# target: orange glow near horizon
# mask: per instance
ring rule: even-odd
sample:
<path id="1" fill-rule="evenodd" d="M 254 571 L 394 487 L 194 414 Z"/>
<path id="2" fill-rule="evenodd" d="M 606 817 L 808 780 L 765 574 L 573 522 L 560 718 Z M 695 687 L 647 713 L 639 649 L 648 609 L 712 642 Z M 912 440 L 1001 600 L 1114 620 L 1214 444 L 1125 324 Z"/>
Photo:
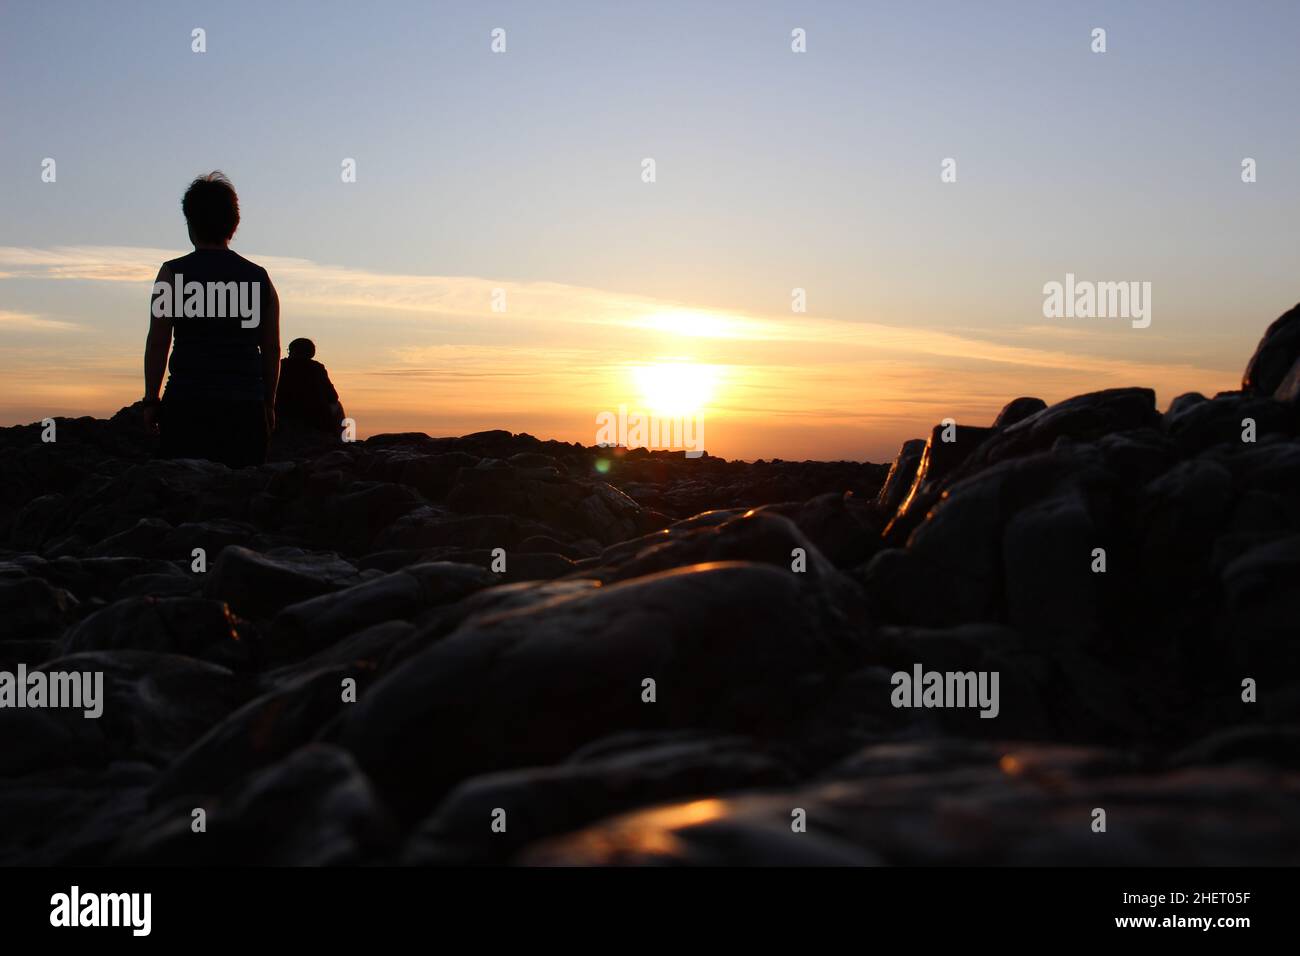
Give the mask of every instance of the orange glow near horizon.
<path id="1" fill-rule="evenodd" d="M 1007 400 L 1033 394 L 1050 403 L 1105 387 L 1154 387 L 1161 407 L 1185 390 L 1211 394 L 1234 385 L 1230 348 L 1216 348 L 1213 361 L 1181 352 L 1174 333 L 1098 325 L 1049 325 L 1036 314 L 1020 325 L 972 320 L 968 329 L 939 328 L 928 311 L 872 317 L 878 321 L 687 307 L 642 296 L 553 283 L 512 283 L 474 277 L 388 274 L 254 254 L 274 275 L 282 304 L 282 342 L 303 335 L 313 338 L 361 438 L 401 430 L 449 437 L 493 428 L 589 445 L 599 442 L 596 416 L 621 409 L 665 418 L 704 418 L 708 453 L 727 458 L 893 460 L 902 441 L 927 435 L 935 423 L 949 416 L 962 423 L 989 424 Z M 0 248 L 0 283 L 29 283 L 52 300 L 69 290 L 86 304 L 54 311 L 0 310 L 0 330 L 7 349 L 0 370 L 0 420 L 20 425 L 51 416 L 108 416 L 140 397 L 148 279 L 168 250 L 127 247 Z M 491 312 L 492 291 L 499 286 L 508 292 L 509 311 Z"/>

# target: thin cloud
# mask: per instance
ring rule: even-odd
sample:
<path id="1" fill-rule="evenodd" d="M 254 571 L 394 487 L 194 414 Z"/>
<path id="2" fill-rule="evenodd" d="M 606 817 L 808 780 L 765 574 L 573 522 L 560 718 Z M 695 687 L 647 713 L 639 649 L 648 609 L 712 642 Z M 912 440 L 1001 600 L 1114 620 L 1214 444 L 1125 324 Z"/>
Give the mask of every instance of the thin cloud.
<path id="1" fill-rule="evenodd" d="M 283 300 L 329 307 L 380 309 L 411 313 L 510 319 L 545 318 L 549 321 L 589 322 L 621 318 L 642 318 L 649 312 L 673 307 L 651 299 L 550 282 L 513 282 L 466 276 L 433 276 L 378 272 L 316 263 L 307 259 L 249 254 L 268 269 Z M 122 246 L 62 246 L 50 248 L 0 246 L 0 266 L 11 278 L 146 283 L 154 281 L 160 264 L 181 254 L 181 250 Z M 497 313 L 493 308 L 496 290 L 504 290 L 506 311 Z"/>
<path id="2" fill-rule="evenodd" d="M 989 341 L 985 336 L 873 322 L 843 321 L 806 316 L 779 318 L 695 310 L 674 302 L 552 282 L 513 282 L 466 276 L 432 276 L 378 272 L 316 263 L 308 259 L 254 255 L 272 274 L 282 299 L 300 307 L 310 305 L 343 310 L 368 309 L 431 316 L 489 318 L 501 324 L 543 322 L 551 329 L 558 323 L 621 328 L 632 338 L 712 340 L 734 346 L 793 343 L 863 350 L 864 356 L 930 357 L 1051 370 L 1065 370 L 1139 379 L 1155 368 L 1185 376 L 1220 378 L 1222 371 L 1085 355 L 1070 351 Z M 0 267 L 16 278 L 148 283 L 156 276 L 157 264 L 177 255 L 177 250 L 124 246 L 63 246 L 48 248 L 0 246 Z M 492 310 L 500 294 L 504 293 L 505 312 Z M 1046 334 L 1039 324 L 1033 331 Z"/>
<path id="3" fill-rule="evenodd" d="M 76 323 L 59 320 L 44 318 L 34 314 L 0 310 L 0 331 L 37 332 L 61 333 L 80 330 L 84 327 Z"/>

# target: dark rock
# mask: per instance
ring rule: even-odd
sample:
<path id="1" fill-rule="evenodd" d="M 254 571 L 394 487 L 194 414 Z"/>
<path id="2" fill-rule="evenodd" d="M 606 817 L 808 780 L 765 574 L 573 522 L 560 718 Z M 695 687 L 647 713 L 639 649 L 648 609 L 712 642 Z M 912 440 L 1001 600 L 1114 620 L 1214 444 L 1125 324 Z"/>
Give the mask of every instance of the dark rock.
<path id="1" fill-rule="evenodd" d="M 1300 726 L 1292 724 L 1279 726 L 1254 726 L 1232 727 L 1212 734 L 1173 755 L 1169 763 L 1176 767 L 1244 763 L 1293 771 L 1300 771 Z"/>
<path id="2" fill-rule="evenodd" d="M 837 668 L 860 654 L 861 626 L 837 619 L 826 598 L 789 571 L 754 564 L 720 563 L 652 576 L 499 615 L 474 617 L 382 678 L 345 717 L 339 737 L 395 803 L 418 814 L 456 781 L 475 774 L 554 762 L 599 735 L 621 730 L 702 727 L 751 733 L 773 732 L 809 703 L 801 692 L 801 675 Z M 657 681 L 657 703 L 642 702 L 642 680 Z"/>
<path id="3" fill-rule="evenodd" d="M 911 439 L 904 442 L 877 497 L 877 502 L 885 514 L 894 515 L 910 490 L 915 478 L 917 469 L 924 453 L 926 445 L 926 439 Z"/>
<path id="4" fill-rule="evenodd" d="M 1075 442 L 1095 441 L 1107 435 L 1142 428 L 1159 427 L 1160 416 L 1155 407 L 1155 391 L 1145 388 L 1118 388 L 1085 394 L 1058 403 L 998 432 L 973 455 L 968 467 L 959 473 L 964 477 L 991 464 L 1049 449 L 1060 437 L 1067 437 Z"/>
<path id="5" fill-rule="evenodd" d="M 143 518 L 132 528 L 106 538 L 87 550 L 91 556 L 108 556 L 127 555 L 166 559 L 191 559 L 195 548 L 202 548 L 207 556 L 214 557 L 227 546 L 245 543 L 256 535 L 256 528 L 245 522 L 230 520 L 219 520 L 183 523 L 175 527 L 160 519 Z"/>
<path id="6" fill-rule="evenodd" d="M 1277 401 L 1286 403 L 1293 406 L 1300 401 L 1300 357 L 1298 357 L 1279 384 L 1272 397 Z"/>
<path id="7" fill-rule="evenodd" d="M 228 669 L 177 655 L 123 650 L 67 655 L 34 668 L 47 673 L 103 674 L 99 718 L 87 718 L 84 709 L 0 709 L 0 731 L 7 745 L 0 749 L 0 774 L 26 773 L 36 769 L 65 766 L 103 766 L 114 760 L 128 759 L 156 765 L 165 764 L 196 740 L 210 725 L 249 696 L 245 687 Z"/>
<path id="8" fill-rule="evenodd" d="M 305 658 L 266 673 L 267 681 L 277 686 L 326 668 L 353 668 L 360 671 L 378 672 L 383 665 L 414 636 L 417 630 L 413 624 L 403 621 L 387 621 L 364 629 L 338 641 Z"/>
<path id="9" fill-rule="evenodd" d="M 13 866 L 91 865 L 100 863 L 125 829 L 136 824 L 147 809 L 144 796 L 155 771 L 150 765 L 123 761 L 100 767 L 61 766 L 55 769 L 36 771 L 14 778 L 0 778 L 0 818 L 6 822 L 0 829 L 0 859 Z"/>
<path id="10" fill-rule="evenodd" d="M 14 640 L 42 640 L 58 637 L 66 626 L 78 617 L 79 601 L 67 591 L 54 587 L 39 577 L 18 577 L 14 578 L 0 578 L 0 642 Z"/>
<path id="11" fill-rule="evenodd" d="M 63 642 L 64 652 L 129 649 L 203 657 L 220 650 L 221 646 L 248 639 L 238 619 L 223 602 L 203 599 L 137 597 L 124 599 L 92 614 L 69 631 Z"/>
<path id="12" fill-rule="evenodd" d="M 529 520 L 507 515 L 494 514 L 467 516 L 452 515 L 442 509 L 426 506 L 416 509 L 394 522 L 374 542 L 379 549 L 412 549 L 422 551 L 438 547 L 456 547 L 473 549 L 501 547 L 509 549 L 521 541 L 547 531 L 545 526 Z"/>
<path id="13" fill-rule="evenodd" d="M 399 518 L 419 507 L 421 503 L 418 494 L 405 486 L 391 483 L 358 483 L 356 489 L 333 499 L 331 509 L 334 520 L 334 533 L 343 550 L 355 552 L 367 549 L 377 540 L 382 531 Z"/>
<path id="14" fill-rule="evenodd" d="M 1042 399 L 1034 397 L 1021 397 L 1012 400 L 1004 406 L 994 421 L 992 426 L 993 430 L 1000 430 L 1016 424 L 1048 407 Z"/>
<path id="15" fill-rule="evenodd" d="M 792 832 L 793 815 L 801 809 L 797 800 L 743 797 L 735 800 L 713 798 L 641 811 L 604 821 L 570 836 L 559 837 L 530 847 L 518 860 L 525 865 L 564 866 L 692 865 L 697 866 L 875 866 L 883 862 L 879 856 L 855 847 L 816 828 L 808 832 Z"/>
<path id="16" fill-rule="evenodd" d="M 151 798 L 155 804 L 179 796 L 220 792 L 229 781 L 269 765 L 313 739 L 321 727 L 355 704 L 344 703 L 343 680 L 350 678 L 360 686 L 367 679 L 368 667 L 336 666 L 309 671 L 252 700 L 225 716 L 166 768 L 154 786 Z"/>
<path id="17" fill-rule="evenodd" d="M 999 674 L 997 716 L 988 718 L 980 717 L 980 707 L 938 709 L 933 714 L 937 733 L 976 737 L 1004 737 L 1009 734 L 1031 739 L 1050 739 L 1059 729 L 1056 715 L 1065 703 L 1060 699 L 1065 684 L 1058 680 L 1058 671 L 1016 631 L 1002 625 L 969 624 L 943 629 L 907 627 L 880 627 L 875 634 L 876 648 L 873 657 L 883 663 L 890 672 L 910 672 L 917 663 L 926 671 L 953 672 L 995 672 Z M 895 688 L 891 685 L 878 688 L 875 693 L 889 695 Z"/>
<path id="18" fill-rule="evenodd" d="M 1002 532 L 1002 560 L 1007 622 L 1019 631 L 1039 635 L 1041 639 L 1064 640 L 1079 644 L 1088 642 L 1104 628 L 1109 575 L 1122 573 L 1122 569 L 1112 568 L 1116 542 L 1112 519 L 1101 500 L 1081 484 L 1070 483 L 1011 514 Z M 1096 548 L 1106 548 L 1108 561 L 1107 574 L 1093 571 Z"/>
<path id="19" fill-rule="evenodd" d="M 1173 399 L 1163 418 L 1165 427 L 1192 409 L 1209 400 L 1199 392 L 1190 392 L 1181 394 Z"/>
<path id="20" fill-rule="evenodd" d="M 1198 402 L 1188 402 L 1170 409 L 1163 418 L 1164 431 L 1174 440 L 1181 454 L 1190 455 L 1214 445 L 1230 443 L 1242 444 L 1247 432 L 1248 421 L 1254 423 L 1255 441 L 1294 434 L 1293 417 L 1288 409 L 1271 398 L 1236 394 L 1229 394 Z"/>
<path id="21" fill-rule="evenodd" d="M 278 660 L 315 651 L 374 624 L 416 617 L 422 610 L 457 600 L 474 591 L 499 582 L 487 568 L 442 562 L 409 566 L 400 571 L 286 607 L 275 618 L 273 623 L 274 645 L 271 651 Z"/>
<path id="22" fill-rule="evenodd" d="M 114 599 L 123 599 L 133 597 L 200 597 L 201 585 L 198 576 L 192 576 L 173 568 L 170 573 L 154 573 L 137 575 L 124 580 L 114 593 Z"/>
<path id="23" fill-rule="evenodd" d="M 204 594 L 225 601 L 239 613 L 248 617 L 269 617 L 288 605 L 344 588 L 357 581 L 357 569 L 334 554 L 315 554 L 296 549 L 283 549 L 265 555 L 239 546 L 232 546 L 224 549 L 205 579 Z"/>
<path id="24" fill-rule="evenodd" d="M 541 553 L 558 554 L 572 561 L 593 556 L 587 550 L 576 545 L 565 544 L 555 539 L 545 535 L 535 535 L 522 541 L 515 547 L 515 551 L 525 553 Z"/>
<path id="25" fill-rule="evenodd" d="M 881 523 L 878 510 L 872 505 L 857 499 L 850 491 L 842 494 L 831 492 L 801 503 L 786 505 L 772 505 L 754 509 L 753 513 L 778 512 L 788 517 L 836 567 L 850 567 L 868 560 L 880 547 Z"/>
<path id="26" fill-rule="evenodd" d="M 1114 752 L 1024 744 L 986 746 L 963 757 L 954 747 L 978 748 L 982 745 L 942 742 L 936 755 L 887 753 L 865 777 L 771 793 L 670 804 L 602 821 L 580 831 L 531 845 L 518 862 L 541 865 L 702 865 L 880 863 L 907 865 L 1092 865 L 1139 866 L 1173 862 L 1185 866 L 1222 865 L 1245 859 L 1283 864 L 1300 848 L 1300 838 L 1281 822 L 1300 791 L 1300 776 L 1244 767 L 1192 767 L 1168 773 L 1143 773 Z M 1093 807 L 1105 806 L 1112 821 L 1105 840 L 1098 839 L 1089 826 Z M 806 814 L 807 833 L 792 832 L 791 819 L 798 809 Z M 1245 829 L 1239 825 L 1243 813 L 1258 823 Z"/>
<path id="27" fill-rule="evenodd" d="M 280 762 L 259 771 L 203 802 L 210 832 L 221 835 L 215 839 L 196 838 L 191 829 L 191 801 L 175 802 L 154 812 L 130 828 L 113 849 L 109 861 L 119 865 L 344 865 L 361 863 L 394 840 L 393 825 L 388 812 L 350 756 L 337 748 L 315 744 L 294 751 Z"/>
<path id="28" fill-rule="evenodd" d="M 1222 570 L 1221 581 L 1225 604 L 1222 627 L 1228 644 L 1229 658 L 1242 675 L 1260 679 L 1271 673 L 1293 673 L 1300 664 L 1300 644 L 1295 639 L 1294 623 L 1300 613 L 1300 590 L 1295 587 L 1296 576 L 1300 571 L 1300 534 L 1267 541 L 1249 549 Z"/>
<path id="29" fill-rule="evenodd" d="M 418 865 L 495 861 L 504 862 L 528 843 L 579 828 L 614 813 L 667 800 L 790 783 L 794 777 L 790 769 L 743 738 L 701 738 L 688 735 L 666 735 L 659 740 L 610 754 L 598 754 L 586 759 L 580 754 L 557 766 L 511 771 L 476 777 L 459 786 L 417 830 L 404 855 L 405 862 Z M 505 833 L 495 833 L 483 824 L 497 807 L 506 810 L 508 825 Z"/>
<path id="30" fill-rule="evenodd" d="M 130 580 L 145 576 L 159 577 L 164 576 L 179 577 L 194 580 L 175 564 L 167 560 L 129 556 L 93 557 L 76 558 L 68 556 L 59 557 L 49 561 L 31 556 L 23 559 L 25 571 L 74 594 L 83 602 L 110 601 L 128 595 L 122 593 L 123 586 Z"/>
<path id="31" fill-rule="evenodd" d="M 1248 394 L 1270 396 L 1276 392 L 1292 367 L 1300 357 L 1300 305 L 1297 305 L 1274 321 L 1266 330 L 1246 367 L 1242 381 L 1242 390 Z"/>
<path id="32" fill-rule="evenodd" d="M 958 468 L 992 434 L 992 429 L 974 426 L 944 425 L 935 426 L 924 450 L 911 486 L 885 530 L 885 539 L 891 543 L 903 543 L 913 529 L 921 523 L 938 498 L 944 483 Z"/>
<path id="33" fill-rule="evenodd" d="M 174 530 L 168 522 L 157 518 L 141 518 L 135 525 L 123 531 L 107 536 L 92 549 L 92 553 L 103 555 L 136 555 L 148 557 L 158 557 L 177 556 L 170 553 L 167 546 L 167 540 Z"/>
<path id="34" fill-rule="evenodd" d="M 58 655 L 59 651 L 58 641 L 38 639 L 33 640 L 19 639 L 8 639 L 0 642 L 0 670 L 15 671 L 20 663 L 31 667 L 44 662 Z"/>
<path id="35" fill-rule="evenodd" d="M 501 555 L 505 561 L 505 571 L 493 572 L 502 583 L 553 579 L 572 573 L 575 569 L 575 562 L 561 555 L 541 553 L 510 551 Z M 424 554 L 424 560 L 438 560 L 478 566 L 492 570 L 498 557 L 490 550 L 468 551 L 446 549 L 440 554 L 438 550 Z"/>
<path id="36" fill-rule="evenodd" d="M 835 567 L 793 521 L 773 511 L 759 509 L 734 517 L 718 525 L 682 528 L 675 526 L 666 532 L 640 539 L 641 548 L 612 550 L 602 555 L 600 566 L 583 572 L 608 583 L 627 580 L 664 571 L 717 561 L 759 561 L 790 571 L 795 565 L 797 551 L 802 551 L 805 568 L 800 574 L 842 589 Z"/>

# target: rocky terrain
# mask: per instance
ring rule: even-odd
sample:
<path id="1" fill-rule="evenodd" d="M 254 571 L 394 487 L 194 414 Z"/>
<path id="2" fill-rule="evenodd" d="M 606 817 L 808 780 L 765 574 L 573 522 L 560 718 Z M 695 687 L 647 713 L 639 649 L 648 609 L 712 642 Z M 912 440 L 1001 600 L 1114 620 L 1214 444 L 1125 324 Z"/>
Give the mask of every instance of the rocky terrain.
<path id="1" fill-rule="evenodd" d="M 572 445 L 499 431 L 454 438 L 386 434 L 351 444 L 282 443 L 266 466 L 236 471 L 203 461 L 155 461 L 136 407 L 105 420 L 58 419 L 53 443 L 38 424 L 0 430 L 0 671 L 103 672 L 103 717 L 56 709 L 0 708 L 0 863 L 599 864 L 1296 863 L 1300 846 L 1300 306 L 1270 326 L 1235 393 L 1178 396 L 1162 413 L 1148 388 L 1099 391 L 1052 405 L 1018 397 L 987 427 L 961 423 L 905 444 L 894 464 L 743 462 Z M 966 708 L 895 708 L 890 676 L 918 664 L 928 670 L 998 672 L 1001 702 L 994 720 Z"/>

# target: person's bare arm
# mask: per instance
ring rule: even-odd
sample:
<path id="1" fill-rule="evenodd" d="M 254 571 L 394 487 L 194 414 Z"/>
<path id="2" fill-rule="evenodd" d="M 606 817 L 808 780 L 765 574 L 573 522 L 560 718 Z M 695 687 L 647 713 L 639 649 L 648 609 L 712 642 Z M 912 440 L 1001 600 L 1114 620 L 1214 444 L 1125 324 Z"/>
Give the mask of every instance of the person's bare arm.
<path id="1" fill-rule="evenodd" d="M 260 342 L 264 396 L 268 427 L 273 430 L 275 425 L 275 401 L 280 369 L 280 309 L 278 295 L 268 276 L 267 283 L 267 300 L 260 326 L 261 337 Z"/>
<path id="2" fill-rule="evenodd" d="M 160 316 L 154 306 L 157 296 L 151 293 L 149 330 L 147 336 L 144 356 L 145 400 L 156 404 L 160 394 L 172 338 L 172 319 L 171 314 Z M 156 282 L 171 285 L 173 281 L 172 271 L 165 263 L 159 270 Z M 147 404 L 144 409 L 146 425 L 151 428 L 156 426 L 156 410 L 153 404 Z"/>
<path id="3" fill-rule="evenodd" d="M 339 397 L 336 389 L 329 377 L 328 370 L 321 364 L 319 367 L 322 387 L 322 395 L 328 396 L 327 408 L 332 424 L 338 426 L 345 417 L 345 412 L 339 401 Z"/>

